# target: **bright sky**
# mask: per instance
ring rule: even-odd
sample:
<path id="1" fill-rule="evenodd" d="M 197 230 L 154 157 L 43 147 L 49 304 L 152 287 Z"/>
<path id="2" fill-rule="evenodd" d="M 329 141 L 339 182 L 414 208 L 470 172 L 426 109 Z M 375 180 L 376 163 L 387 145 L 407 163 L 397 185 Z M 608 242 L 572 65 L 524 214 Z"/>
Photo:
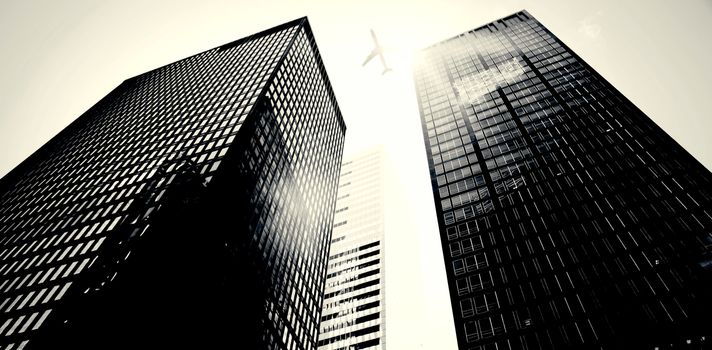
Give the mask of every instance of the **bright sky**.
<path id="1" fill-rule="evenodd" d="M 4 0 L 0 7 L 0 177 L 10 170 L 125 79 L 182 58 L 307 14 L 347 124 L 347 153 L 353 153 L 375 144 L 384 144 L 398 179 L 401 205 L 394 205 L 394 218 L 401 218 L 409 224 L 393 231 L 387 256 L 394 269 L 387 276 L 399 301 L 386 301 L 394 310 L 389 314 L 387 342 L 390 348 L 454 349 L 455 342 L 419 118 L 408 57 L 411 50 L 429 45 L 525 8 L 542 22 L 706 166 L 712 169 L 712 118 L 708 118 L 712 105 L 709 84 L 712 80 L 712 40 L 712 1 L 689 0 L 682 3 L 662 0 L 634 1 L 508 0 L 452 0 L 426 1 L 384 0 L 334 1 L 321 0 L 201 1 L 50 1 Z M 382 77 L 380 64 L 376 59 L 363 69 L 360 65 L 372 47 L 369 29 L 374 28 L 382 45 L 394 48 L 386 57 L 394 71 Z"/>

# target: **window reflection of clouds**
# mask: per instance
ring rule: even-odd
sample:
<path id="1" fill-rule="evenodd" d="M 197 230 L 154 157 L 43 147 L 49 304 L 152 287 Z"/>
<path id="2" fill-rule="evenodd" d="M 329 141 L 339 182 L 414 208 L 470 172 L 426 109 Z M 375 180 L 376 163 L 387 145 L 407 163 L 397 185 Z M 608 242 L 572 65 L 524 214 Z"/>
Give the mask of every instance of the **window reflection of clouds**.
<path id="1" fill-rule="evenodd" d="M 525 74 L 524 68 L 516 58 L 515 58 L 497 66 L 459 80 L 454 83 L 454 86 L 461 99 L 462 103 L 473 104 L 484 102 L 484 96 L 490 92 L 494 91 L 497 87 L 501 87 L 515 82 Z"/>

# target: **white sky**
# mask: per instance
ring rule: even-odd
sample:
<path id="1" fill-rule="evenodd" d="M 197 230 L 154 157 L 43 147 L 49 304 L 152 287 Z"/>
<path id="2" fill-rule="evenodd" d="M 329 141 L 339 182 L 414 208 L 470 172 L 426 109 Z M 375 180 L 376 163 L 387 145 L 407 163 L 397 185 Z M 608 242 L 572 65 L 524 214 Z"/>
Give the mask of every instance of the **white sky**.
<path id="1" fill-rule="evenodd" d="M 394 0 L 329 1 L 325 0 L 255 1 L 36 1 L 6 0 L 0 3 L 0 172 L 1 177 L 125 79 L 182 58 L 302 16 L 308 16 L 347 125 L 347 153 L 353 153 L 377 143 L 384 144 L 401 183 L 399 187 L 402 200 L 399 217 L 411 225 L 393 235 L 388 256 L 399 271 L 389 271 L 389 280 L 405 293 L 411 292 L 389 317 L 387 342 L 390 348 L 455 349 L 455 342 L 420 124 L 408 58 L 410 50 L 421 48 L 525 8 L 534 15 L 707 167 L 712 168 L 711 118 L 712 100 L 708 85 L 712 80 L 712 39 L 712 2 L 705 0 L 594 1 L 442 0 L 438 1 Z M 380 76 L 380 63 L 375 59 L 365 68 L 359 67 L 371 48 L 370 28 L 374 28 L 382 44 L 395 49 L 386 57 L 395 72 Z"/>

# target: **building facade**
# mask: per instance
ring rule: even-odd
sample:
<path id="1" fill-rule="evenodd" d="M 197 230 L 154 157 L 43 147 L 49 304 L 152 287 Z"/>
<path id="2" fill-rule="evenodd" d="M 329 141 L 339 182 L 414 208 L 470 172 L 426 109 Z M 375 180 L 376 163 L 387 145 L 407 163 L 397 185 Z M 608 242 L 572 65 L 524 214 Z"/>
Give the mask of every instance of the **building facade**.
<path id="1" fill-rule="evenodd" d="M 712 325 L 709 303 L 712 236 L 712 174 L 529 13 L 522 11 L 423 49 L 414 74 L 459 346 L 463 349 L 663 348 L 709 344 Z"/>
<path id="2" fill-rule="evenodd" d="M 301 18 L 128 79 L 0 181 L 0 349 L 82 348 L 177 348 L 316 349 L 345 127 L 307 19 Z"/>
<path id="3" fill-rule="evenodd" d="M 385 245 L 384 226 L 384 156 L 381 148 L 376 148 L 349 159 L 342 164 L 328 267 L 318 346 L 319 350 L 356 349 L 385 349 L 385 260 L 384 249 Z"/>

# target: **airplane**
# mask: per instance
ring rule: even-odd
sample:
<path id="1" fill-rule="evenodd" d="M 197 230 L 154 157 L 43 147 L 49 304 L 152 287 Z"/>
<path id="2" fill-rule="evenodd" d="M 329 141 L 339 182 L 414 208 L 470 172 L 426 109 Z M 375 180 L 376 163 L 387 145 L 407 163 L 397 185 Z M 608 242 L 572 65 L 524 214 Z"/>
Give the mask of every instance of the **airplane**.
<path id="1" fill-rule="evenodd" d="M 388 72 L 393 70 L 387 66 L 383 53 L 384 53 L 384 49 L 378 42 L 375 32 L 371 28 L 371 35 L 373 39 L 375 47 L 372 52 L 371 52 L 361 66 L 364 66 L 372 59 L 376 56 L 379 56 L 381 62 L 384 68 L 382 75 L 386 74 Z"/>

